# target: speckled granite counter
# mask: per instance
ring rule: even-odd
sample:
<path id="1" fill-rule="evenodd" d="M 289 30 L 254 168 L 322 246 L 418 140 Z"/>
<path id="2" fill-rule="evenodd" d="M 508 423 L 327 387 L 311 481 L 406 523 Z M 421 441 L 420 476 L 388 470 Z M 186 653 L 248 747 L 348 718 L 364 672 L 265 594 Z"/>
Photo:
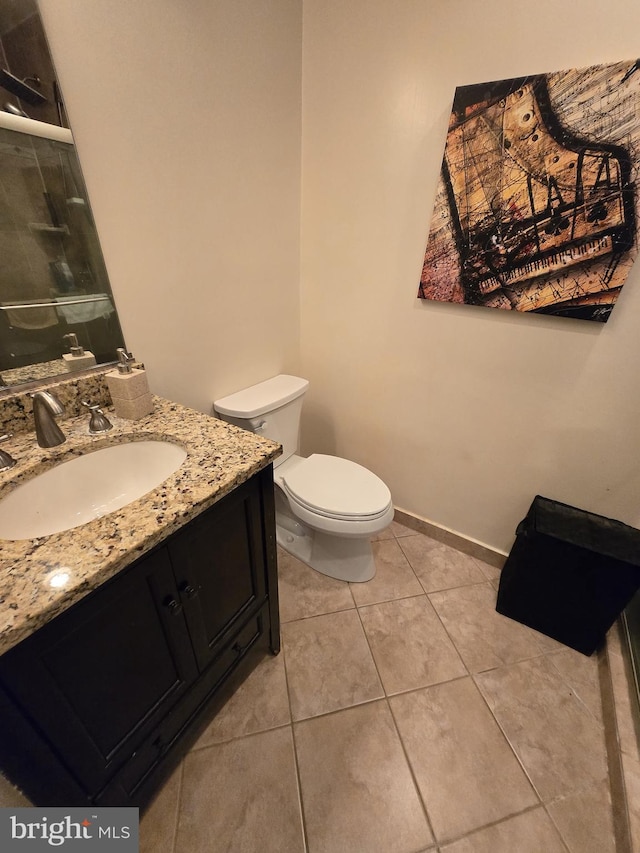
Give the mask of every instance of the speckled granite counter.
<path id="1" fill-rule="evenodd" d="M 14 541 L 0 540 L 0 655 L 120 571 L 279 456 L 281 451 L 278 444 L 177 404 L 155 397 L 155 412 L 137 421 L 119 420 L 109 408 L 105 410 L 114 426 L 107 434 L 89 436 L 87 414 L 60 422 L 68 441 L 53 449 L 38 448 L 33 431 L 19 434 L 4 446 L 19 462 L 12 470 L 0 474 L 0 499 L 20 483 L 62 461 L 125 440 L 169 440 L 181 445 L 188 453 L 186 460 L 175 473 L 148 494 L 119 510 L 69 531 L 35 539 Z M 69 576 L 65 584 L 57 587 L 64 574 Z"/>
<path id="2" fill-rule="evenodd" d="M 11 369 L 3 369 L 1 375 L 4 384 L 8 386 L 13 386 L 29 382 L 37 381 L 50 378 L 58 378 L 70 372 L 66 363 L 62 358 Z"/>

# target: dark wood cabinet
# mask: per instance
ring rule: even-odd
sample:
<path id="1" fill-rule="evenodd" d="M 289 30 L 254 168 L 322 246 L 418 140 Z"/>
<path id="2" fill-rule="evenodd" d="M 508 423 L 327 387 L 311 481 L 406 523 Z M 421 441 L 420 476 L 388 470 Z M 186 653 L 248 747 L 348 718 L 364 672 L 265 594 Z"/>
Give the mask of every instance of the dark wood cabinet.
<path id="1" fill-rule="evenodd" d="M 178 567 L 176 575 L 180 597 L 198 665 L 202 670 L 208 665 L 222 644 L 233 635 L 244 616 L 265 599 L 266 578 L 261 530 L 260 496 L 255 490 L 240 488 L 231 494 L 215 514 L 206 514 L 168 544 L 168 549 L 172 563 Z M 211 542 L 217 542 L 216 548 L 212 550 Z"/>
<path id="2" fill-rule="evenodd" d="M 180 750 L 210 717 L 227 683 L 253 650 L 279 652 L 279 635 L 272 472 L 270 467 L 233 491 L 148 554 L 0 658 L 0 701 L 5 708 L 4 719 L 17 719 L 25 749 L 16 749 L 11 730 L 0 727 L 0 762 L 6 775 L 38 805 L 71 805 L 92 802 L 108 805 L 144 805 L 165 765 L 179 757 Z"/>

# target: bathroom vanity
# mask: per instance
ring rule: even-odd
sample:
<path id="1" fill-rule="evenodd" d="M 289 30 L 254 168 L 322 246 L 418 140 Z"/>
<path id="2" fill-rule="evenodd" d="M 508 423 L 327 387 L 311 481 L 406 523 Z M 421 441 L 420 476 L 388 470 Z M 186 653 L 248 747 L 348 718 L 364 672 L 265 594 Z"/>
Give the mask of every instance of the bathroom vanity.
<path id="1" fill-rule="evenodd" d="M 110 416 L 115 429 L 99 438 L 86 435 L 86 416 L 61 422 L 68 442 L 46 452 L 37 447 L 31 433 L 12 439 L 12 455 L 22 460 L 20 471 L 1 475 L 0 498 L 17 482 L 64 458 L 124 440 L 171 439 L 187 449 L 187 461 L 160 486 L 122 509 L 77 528 L 38 539 L 0 542 L 0 565 L 4 574 L 0 645 L 0 770 L 36 804 L 69 806 L 83 804 L 144 806 L 159 784 L 260 655 L 279 652 L 279 633 L 272 464 L 280 445 L 155 397 L 155 413 L 133 423 Z"/>

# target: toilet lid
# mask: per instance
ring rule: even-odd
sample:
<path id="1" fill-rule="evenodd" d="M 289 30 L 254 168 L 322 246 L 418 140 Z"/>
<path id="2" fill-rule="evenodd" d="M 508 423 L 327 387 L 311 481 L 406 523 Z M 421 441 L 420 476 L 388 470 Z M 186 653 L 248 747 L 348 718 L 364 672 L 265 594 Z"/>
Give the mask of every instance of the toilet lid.
<path id="1" fill-rule="evenodd" d="M 283 475 L 283 485 L 290 496 L 296 501 L 316 513 L 335 518 L 368 518 L 380 516 L 386 512 L 391 502 L 391 494 L 384 482 L 369 470 L 354 462 L 333 456 L 318 454 L 313 454 L 302 463 Z"/>

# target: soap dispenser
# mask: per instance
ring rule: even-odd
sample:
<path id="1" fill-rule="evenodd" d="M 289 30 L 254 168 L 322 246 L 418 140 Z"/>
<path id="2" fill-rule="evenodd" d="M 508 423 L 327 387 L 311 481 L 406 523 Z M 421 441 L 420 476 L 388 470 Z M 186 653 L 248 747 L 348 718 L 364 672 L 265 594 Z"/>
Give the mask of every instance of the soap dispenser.
<path id="1" fill-rule="evenodd" d="M 96 365 L 96 359 L 93 353 L 83 348 L 78 342 L 76 333 L 69 333 L 63 336 L 63 340 L 69 340 L 70 353 L 63 354 L 62 357 L 69 371 L 75 371 L 89 368 Z"/>
<path id="2" fill-rule="evenodd" d="M 127 419 L 134 420 L 140 419 L 154 410 L 152 398 L 149 388 L 146 371 L 143 366 L 133 366 L 138 364 L 133 355 L 122 348 L 116 350 L 118 357 L 118 364 L 117 369 L 106 374 L 106 380 L 112 399 L 116 416 Z"/>

